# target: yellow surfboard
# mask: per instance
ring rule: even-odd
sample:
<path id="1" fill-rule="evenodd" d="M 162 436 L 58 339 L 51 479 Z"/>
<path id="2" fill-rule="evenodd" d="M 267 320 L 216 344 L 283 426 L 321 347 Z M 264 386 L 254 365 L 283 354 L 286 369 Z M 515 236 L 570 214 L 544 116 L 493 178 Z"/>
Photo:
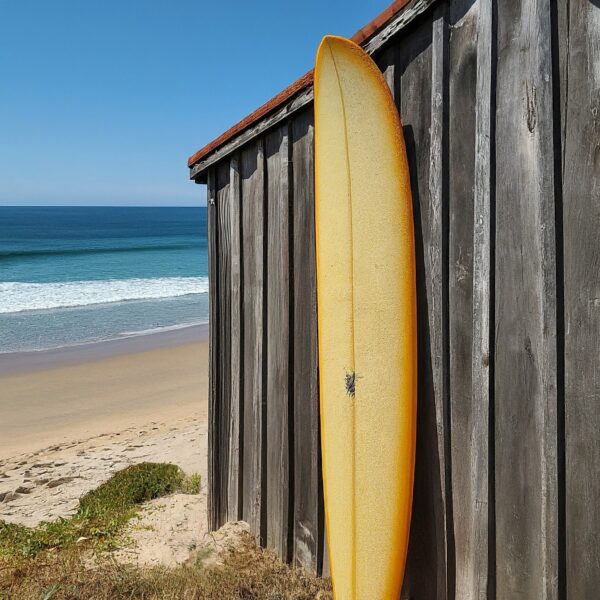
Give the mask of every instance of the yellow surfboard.
<path id="1" fill-rule="evenodd" d="M 396 600 L 401 590 L 409 536 L 415 454 L 417 357 L 414 237 L 409 171 L 400 120 L 391 93 L 376 65 L 360 47 L 345 38 L 325 36 L 318 50 L 315 73 L 315 137 L 318 322 L 323 469 L 327 532 L 335 599 L 340 600 Z"/>

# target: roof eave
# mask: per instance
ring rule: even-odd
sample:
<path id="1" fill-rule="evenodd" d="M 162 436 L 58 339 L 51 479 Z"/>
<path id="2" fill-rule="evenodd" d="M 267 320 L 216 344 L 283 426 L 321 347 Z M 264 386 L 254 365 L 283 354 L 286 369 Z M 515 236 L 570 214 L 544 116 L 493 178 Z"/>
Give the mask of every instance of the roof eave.
<path id="1" fill-rule="evenodd" d="M 307 91 L 313 86 L 313 70 L 311 70 L 260 107 L 199 150 L 187 160 L 190 171 L 190 178 L 199 183 L 205 183 L 204 170 L 214 161 L 207 161 L 208 157 L 221 149 L 232 140 L 284 106 L 303 94 L 308 97 Z M 356 43 L 364 47 L 399 15 L 400 11 L 407 16 L 403 25 L 412 20 L 439 0 L 395 0 L 392 4 L 374 19 L 356 33 L 351 39 Z M 281 120 L 276 118 L 272 124 Z M 377 48 L 380 44 L 373 47 L 371 51 Z M 389 39 L 388 35 L 382 43 Z M 310 98 L 303 104 L 308 104 Z"/>

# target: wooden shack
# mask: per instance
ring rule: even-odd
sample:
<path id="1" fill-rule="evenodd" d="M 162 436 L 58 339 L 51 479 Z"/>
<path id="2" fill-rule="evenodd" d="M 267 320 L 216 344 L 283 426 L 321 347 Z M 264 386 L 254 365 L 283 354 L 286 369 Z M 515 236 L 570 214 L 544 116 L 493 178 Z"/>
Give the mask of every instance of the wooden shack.
<path id="1" fill-rule="evenodd" d="M 418 447 L 412 531 L 403 599 L 592 599 L 600 595 L 600 175 L 600 0 L 400 0 L 353 37 L 375 58 L 394 94 L 403 122 L 412 179 L 418 267 L 419 385 Z M 189 159 L 191 179 L 208 185 L 211 323 L 209 462 L 209 522 L 214 529 L 229 520 L 245 519 L 258 539 L 287 560 L 316 572 L 327 572 L 319 446 L 318 354 L 314 258 L 312 73 L 308 74 Z"/>

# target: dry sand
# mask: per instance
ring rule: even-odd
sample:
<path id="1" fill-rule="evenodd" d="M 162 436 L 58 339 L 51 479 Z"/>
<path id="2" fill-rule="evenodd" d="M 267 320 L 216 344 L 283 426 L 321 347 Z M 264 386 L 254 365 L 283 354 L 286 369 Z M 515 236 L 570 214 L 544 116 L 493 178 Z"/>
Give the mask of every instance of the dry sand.
<path id="1" fill-rule="evenodd" d="M 158 348 L 97 358 L 74 352 L 63 364 L 41 369 L 27 371 L 19 361 L 17 373 L 0 375 L 0 519 L 30 526 L 74 513 L 80 496 L 99 485 L 120 469 L 139 462 L 167 462 L 179 465 L 187 474 L 200 473 L 202 480 L 202 493 L 195 496 L 175 496 L 150 503 L 140 516 L 141 528 L 132 523 L 133 547 L 122 553 L 121 558 L 135 562 L 173 564 L 183 562 L 201 542 L 206 531 L 207 409 L 207 341 L 164 345 L 162 338 Z M 152 340 L 145 340 L 145 345 L 152 347 Z"/>
<path id="2" fill-rule="evenodd" d="M 46 447 L 84 439 L 104 433 L 114 433 L 135 425 L 141 426 L 150 421 L 176 420 L 195 412 L 206 412 L 208 343 L 204 341 L 104 357 L 107 348 L 116 352 L 123 349 L 109 342 L 70 349 L 62 364 L 21 373 L 30 360 L 14 362 L 15 374 L 6 373 L 0 377 L 0 459 Z M 35 358 L 42 366 L 64 351 L 39 352 Z M 164 342 L 163 336 L 144 336 L 145 345 L 152 348 L 154 344 Z M 10 362 L 12 356 L 0 355 L 0 365 Z M 83 362 L 79 362 L 79 356 L 90 352 L 95 351 Z M 140 342 L 132 338 L 129 344 Z"/>

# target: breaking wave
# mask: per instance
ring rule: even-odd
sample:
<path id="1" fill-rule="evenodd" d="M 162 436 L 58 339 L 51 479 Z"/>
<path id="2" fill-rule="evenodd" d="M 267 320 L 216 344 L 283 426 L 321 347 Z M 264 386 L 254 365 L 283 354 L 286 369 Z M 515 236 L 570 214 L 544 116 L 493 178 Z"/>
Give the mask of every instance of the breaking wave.
<path id="1" fill-rule="evenodd" d="M 41 283 L 15 282 L 0 282 L 0 314 L 14 313 L 26 311 L 77 307 L 137 300 L 144 300 L 170 298 L 194 294 L 208 293 L 208 277 L 168 277 L 170 278 L 106 280 Z"/>

